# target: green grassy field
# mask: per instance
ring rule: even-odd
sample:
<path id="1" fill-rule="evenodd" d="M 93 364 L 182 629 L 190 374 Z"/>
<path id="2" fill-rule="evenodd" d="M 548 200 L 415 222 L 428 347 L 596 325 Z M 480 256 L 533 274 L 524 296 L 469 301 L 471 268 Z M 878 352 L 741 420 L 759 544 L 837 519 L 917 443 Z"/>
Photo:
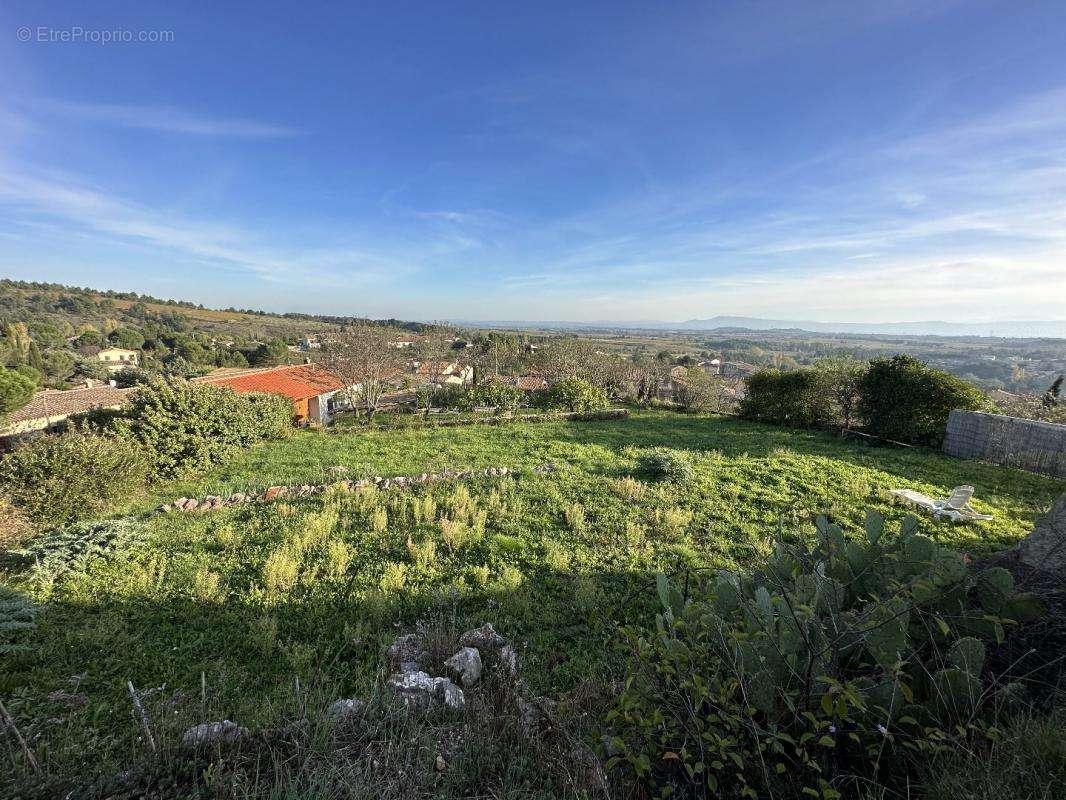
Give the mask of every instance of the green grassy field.
<path id="1" fill-rule="evenodd" d="M 898 522 L 908 511 L 889 500 L 888 489 L 905 486 L 940 496 L 962 482 L 976 486 L 975 507 L 996 517 L 983 525 L 958 526 L 922 519 L 924 532 L 975 555 L 1002 549 L 1023 536 L 1064 485 L 1051 479 L 921 451 L 867 446 L 817 432 L 780 429 L 719 417 L 638 411 L 629 420 L 537 423 L 405 431 L 300 432 L 287 440 L 261 446 L 194 481 L 170 485 L 133 509 L 147 533 L 146 544 L 48 583 L 11 570 L 2 582 L 40 603 L 36 629 L 25 635 L 26 652 L 1 658 L 0 697 L 21 718 L 63 720 L 35 728 L 37 752 L 47 770 L 68 773 L 93 752 L 95 768 L 108 769 L 143 748 L 124 687 L 157 687 L 152 714 L 172 714 L 174 727 L 226 716 L 248 726 L 269 724 L 291 705 L 294 681 L 316 686 L 325 698 L 368 694 L 383 671 L 382 651 L 395 635 L 428 618 L 454 629 L 489 621 L 518 646 L 532 691 L 556 695 L 591 681 L 608 681 L 622 672 L 617 626 L 652 619 L 654 572 L 750 564 L 761 558 L 778 524 L 791 536 L 810 536 L 813 517 L 823 512 L 857 534 L 868 507 Z M 529 467 L 551 461 L 562 469 L 557 473 L 433 484 L 410 490 L 331 491 L 319 496 L 190 515 L 151 515 L 146 510 L 166 499 L 260 489 L 271 485 L 324 481 L 329 466 L 348 465 L 351 475 L 406 475 L 450 468 Z M 696 474 L 688 486 L 646 483 L 635 473 L 639 453 L 656 446 L 688 451 Z M 85 703 L 70 711 L 54 692 L 85 694 Z"/>

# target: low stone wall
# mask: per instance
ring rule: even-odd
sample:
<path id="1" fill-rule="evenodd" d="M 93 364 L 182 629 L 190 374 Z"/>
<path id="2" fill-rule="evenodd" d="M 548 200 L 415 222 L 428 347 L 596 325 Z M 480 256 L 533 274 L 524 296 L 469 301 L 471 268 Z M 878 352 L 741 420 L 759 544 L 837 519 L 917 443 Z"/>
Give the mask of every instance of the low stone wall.
<path id="1" fill-rule="evenodd" d="M 1066 477 L 1066 425 L 1050 423 L 988 413 L 954 410 L 950 414 L 943 446 L 944 452 L 955 457 L 977 459 L 1057 477 Z"/>
<path id="2" fill-rule="evenodd" d="M 332 427 L 330 431 L 336 433 L 347 433 L 360 430 L 399 430 L 465 426 L 472 425 L 500 425 L 523 422 L 582 421 L 603 421 L 629 418 L 629 409 L 621 408 L 581 412 L 554 412 L 535 414 L 525 414 L 501 415 L 479 418 L 455 419 L 436 419 L 405 424 L 378 424 Z"/>
<path id="3" fill-rule="evenodd" d="M 399 488 L 409 488 L 416 485 L 446 480 L 462 480 L 481 477 L 521 476 L 523 471 L 500 466 L 479 470 L 445 470 L 441 472 L 385 478 L 379 476 L 353 480 L 340 477 L 349 471 L 345 466 L 330 467 L 327 471 L 338 478 L 329 483 L 288 486 L 273 486 L 260 493 L 235 493 L 225 498 L 213 495 L 202 498 L 182 498 L 160 505 L 157 512 L 200 512 L 252 503 L 270 502 L 283 497 L 306 497 L 319 494 L 334 486 L 352 490 L 373 486 L 380 489 Z M 558 471 L 558 467 L 553 462 L 531 467 L 529 474 L 543 474 Z"/>

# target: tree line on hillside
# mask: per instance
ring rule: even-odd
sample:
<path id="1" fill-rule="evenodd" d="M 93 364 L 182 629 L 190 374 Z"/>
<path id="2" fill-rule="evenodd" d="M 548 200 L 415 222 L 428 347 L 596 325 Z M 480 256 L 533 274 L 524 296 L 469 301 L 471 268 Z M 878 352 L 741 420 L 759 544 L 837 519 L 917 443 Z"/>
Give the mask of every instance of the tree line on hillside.
<path id="1" fill-rule="evenodd" d="M 70 388 L 88 379 L 115 379 L 121 387 L 135 385 L 156 374 L 194 376 L 218 367 L 258 367 L 288 363 L 299 358 L 288 349 L 311 333 L 336 330 L 342 325 L 358 324 L 396 331 L 419 331 L 427 327 L 419 323 L 299 314 L 274 315 L 259 311 L 229 309 L 236 314 L 255 315 L 257 320 L 229 319 L 223 314 L 198 314 L 204 306 L 184 301 L 165 300 L 132 292 L 97 291 L 54 284 L 5 280 L 0 280 L 0 366 L 17 372 L 40 388 Z M 97 357 L 97 352 L 110 346 L 137 352 L 141 366 L 113 373 Z"/>

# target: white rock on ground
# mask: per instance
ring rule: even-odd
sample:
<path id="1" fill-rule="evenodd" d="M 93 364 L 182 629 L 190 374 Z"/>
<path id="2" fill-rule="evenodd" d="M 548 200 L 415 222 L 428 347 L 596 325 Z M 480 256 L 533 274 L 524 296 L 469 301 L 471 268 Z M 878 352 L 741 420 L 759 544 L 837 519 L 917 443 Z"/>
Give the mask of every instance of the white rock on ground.
<path id="1" fill-rule="evenodd" d="M 1018 553 L 1021 561 L 1027 565 L 1054 573 L 1066 573 L 1066 493 L 1062 493 L 1057 499 L 1048 513 L 1038 521 L 1033 531 L 1018 544 Z"/>
<path id="2" fill-rule="evenodd" d="M 499 657 L 499 663 L 505 669 L 509 675 L 514 676 L 518 674 L 518 664 L 517 653 L 512 645 L 506 645 L 500 650 Z"/>
<path id="3" fill-rule="evenodd" d="M 200 724 L 187 729 L 182 736 L 182 745 L 187 748 L 195 748 L 234 743 L 248 735 L 249 730 L 229 720 Z"/>
<path id="4" fill-rule="evenodd" d="M 442 700 L 446 707 L 455 710 L 462 710 L 465 706 L 465 696 L 462 690 L 450 680 L 446 678 L 439 677 L 434 679 L 436 686 L 438 699 Z"/>
<path id="5" fill-rule="evenodd" d="M 486 623 L 481 627 L 467 631 L 460 636 L 459 643 L 461 647 L 472 647 L 480 650 L 500 648 L 506 644 L 506 640 L 495 631 L 491 623 Z"/>
<path id="6" fill-rule="evenodd" d="M 410 672 L 420 670 L 420 665 L 426 658 L 426 654 L 421 637 L 416 633 L 410 633 L 396 638 L 387 651 L 390 664 L 395 668 L 399 667 L 401 672 Z M 413 664 L 414 669 L 410 669 Z"/>
<path id="7" fill-rule="evenodd" d="M 388 681 L 388 687 L 401 696 L 409 707 L 426 705 L 436 700 L 444 703 L 448 707 L 459 711 L 465 706 L 465 697 L 461 689 L 448 678 L 438 677 L 434 678 L 424 671 L 393 674 Z"/>
<path id="8" fill-rule="evenodd" d="M 366 708 L 366 703 L 358 699 L 339 699 L 331 704 L 328 709 L 326 714 L 327 718 L 336 723 L 343 723 L 355 720 L 363 714 Z"/>
<path id="9" fill-rule="evenodd" d="M 463 647 L 444 663 L 445 665 L 464 688 L 469 688 L 477 683 L 481 676 L 482 670 L 482 662 L 479 651 L 473 647 Z"/>

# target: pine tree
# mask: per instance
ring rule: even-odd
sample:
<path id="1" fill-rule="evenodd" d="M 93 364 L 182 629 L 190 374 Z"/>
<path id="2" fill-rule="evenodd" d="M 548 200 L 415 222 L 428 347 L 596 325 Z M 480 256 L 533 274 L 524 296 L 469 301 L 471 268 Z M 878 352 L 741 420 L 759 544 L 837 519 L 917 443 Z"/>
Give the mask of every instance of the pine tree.
<path id="1" fill-rule="evenodd" d="M 27 361 L 28 365 L 42 373 L 46 372 L 43 358 L 36 342 L 30 341 L 28 349 Z"/>

